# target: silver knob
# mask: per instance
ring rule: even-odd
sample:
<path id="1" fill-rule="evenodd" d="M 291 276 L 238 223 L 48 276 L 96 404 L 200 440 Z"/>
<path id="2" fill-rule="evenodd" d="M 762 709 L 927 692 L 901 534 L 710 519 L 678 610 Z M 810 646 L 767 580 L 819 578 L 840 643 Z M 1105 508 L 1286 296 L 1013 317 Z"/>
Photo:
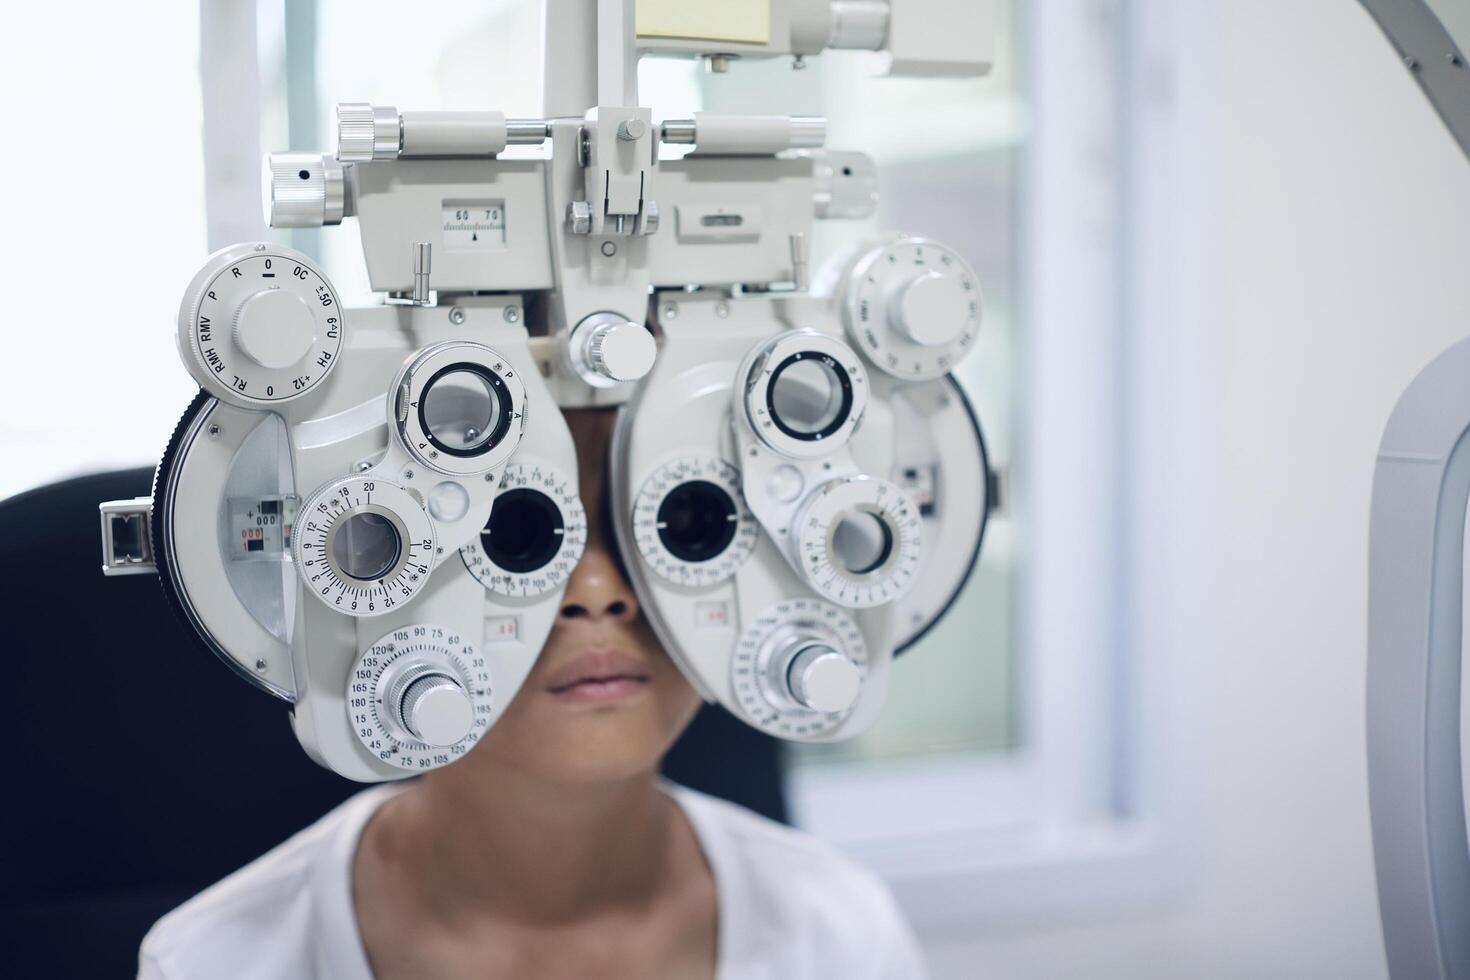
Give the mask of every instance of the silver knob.
<path id="1" fill-rule="evenodd" d="M 836 649 L 820 642 L 811 642 L 800 649 L 792 659 L 786 673 L 787 688 L 793 700 L 814 711 L 829 713 L 843 711 L 855 704 L 861 685 L 861 672 L 855 663 Z"/>
<path id="2" fill-rule="evenodd" d="M 473 724 L 473 704 L 463 688 L 450 676 L 440 673 L 429 673 L 420 676 L 411 682 L 392 706 L 395 718 L 402 727 L 420 741 L 428 745 L 446 747 L 457 743 L 471 732 Z"/>
<path id="3" fill-rule="evenodd" d="M 345 172 L 341 164 L 330 157 L 308 153 L 273 153 L 267 155 L 263 172 L 263 201 L 267 224 L 274 228 L 306 228 L 340 224 L 345 212 Z"/>
<path id="4" fill-rule="evenodd" d="M 362 103 L 343 103 L 337 105 L 337 159 L 342 162 L 364 162 L 397 158 L 402 145 L 402 129 L 400 115 L 395 107 L 378 107 Z"/>
<path id="5" fill-rule="evenodd" d="M 639 380 L 652 368 L 657 352 L 657 345 L 651 333 L 641 324 L 614 313 L 594 313 L 578 324 L 569 338 L 570 352 L 573 367 L 586 382 L 596 387 L 609 387 L 615 384 Z"/>

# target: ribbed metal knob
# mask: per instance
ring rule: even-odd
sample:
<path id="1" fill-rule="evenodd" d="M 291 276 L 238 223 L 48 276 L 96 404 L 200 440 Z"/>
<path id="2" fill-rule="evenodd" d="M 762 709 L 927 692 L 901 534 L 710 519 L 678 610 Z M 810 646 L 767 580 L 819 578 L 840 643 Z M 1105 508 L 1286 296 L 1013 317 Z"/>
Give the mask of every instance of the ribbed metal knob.
<path id="1" fill-rule="evenodd" d="M 264 208 L 268 226 L 275 228 L 306 228 L 340 224 L 345 212 L 345 170 L 337 160 L 319 154 L 303 153 L 273 153 L 266 156 L 263 178 Z"/>
<path id="2" fill-rule="evenodd" d="M 431 673 L 420 676 L 411 682 L 392 706 L 396 721 L 417 739 L 429 745 L 446 747 L 457 743 L 471 731 L 473 724 L 473 704 L 463 688 L 449 675 L 438 673 Z"/>
<path id="3" fill-rule="evenodd" d="M 795 701 L 812 710 L 824 713 L 843 711 L 855 704 L 861 685 L 861 672 L 856 664 L 837 650 L 823 643 L 813 642 L 800 649 L 790 663 L 786 677 L 788 690 Z"/>
<path id="4" fill-rule="evenodd" d="M 395 107 L 377 107 L 362 103 L 343 103 L 337 105 L 337 159 L 342 162 L 367 162 L 375 160 L 392 159 L 398 156 L 402 141 L 400 115 Z"/>
<path id="5" fill-rule="evenodd" d="M 651 370 L 657 354 L 657 345 L 651 333 L 641 324 L 614 313 L 606 312 L 591 315 L 578 324 L 569 339 L 571 360 L 578 374 L 588 383 L 596 387 L 608 387 L 614 384 L 639 380 Z"/>

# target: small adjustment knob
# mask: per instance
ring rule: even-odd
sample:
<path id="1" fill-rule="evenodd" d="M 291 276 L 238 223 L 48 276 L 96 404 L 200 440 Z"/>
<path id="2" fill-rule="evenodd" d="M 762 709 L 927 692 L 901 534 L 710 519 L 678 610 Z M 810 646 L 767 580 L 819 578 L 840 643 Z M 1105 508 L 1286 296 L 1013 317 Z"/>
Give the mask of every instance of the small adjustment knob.
<path id="1" fill-rule="evenodd" d="M 860 689 L 862 677 L 859 667 L 835 648 L 819 642 L 812 642 L 801 647 L 791 661 L 786 673 L 787 688 L 795 701 L 812 710 L 824 713 L 844 711 L 856 701 Z"/>
<path id="2" fill-rule="evenodd" d="M 915 343 L 928 347 L 947 345 L 957 339 L 963 332 L 970 317 L 970 299 L 957 277 L 930 270 L 897 285 L 889 306 L 889 320 L 892 327 L 903 336 Z"/>
<path id="3" fill-rule="evenodd" d="M 615 384 L 639 380 L 652 368 L 657 352 L 657 346 L 652 335 L 643 325 L 613 313 L 597 313 L 586 318 L 575 328 L 569 340 L 572 363 L 578 374 L 588 383 L 596 387 L 609 387 Z"/>
<path id="4" fill-rule="evenodd" d="M 236 347 L 256 364 L 269 370 L 280 370 L 295 364 L 309 353 L 316 341 L 316 325 L 313 313 L 299 294 L 279 289 L 264 289 L 247 297 L 236 310 L 233 320 L 233 337 Z"/>
<path id="5" fill-rule="evenodd" d="M 273 228 L 306 228 L 340 224 L 345 214 L 345 170 L 337 160 L 319 154 L 301 153 L 272 153 L 267 156 L 263 174 L 264 209 L 268 225 Z"/>
<path id="6" fill-rule="evenodd" d="M 338 143 L 337 159 L 342 162 L 364 162 L 396 158 L 400 153 L 402 142 L 401 118 L 396 107 L 374 106 L 362 103 L 341 103 L 336 106 Z"/>
<path id="7" fill-rule="evenodd" d="M 446 747 L 457 743 L 470 733 L 474 722 L 472 702 L 460 684 L 447 674 L 430 673 L 418 677 L 405 687 L 393 708 L 398 723 L 417 739 L 428 745 Z"/>

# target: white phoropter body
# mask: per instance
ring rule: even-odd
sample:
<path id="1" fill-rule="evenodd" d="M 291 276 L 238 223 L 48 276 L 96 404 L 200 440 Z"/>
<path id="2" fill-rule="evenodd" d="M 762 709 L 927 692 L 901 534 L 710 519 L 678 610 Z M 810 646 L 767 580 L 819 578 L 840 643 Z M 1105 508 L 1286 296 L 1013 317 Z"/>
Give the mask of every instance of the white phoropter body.
<path id="1" fill-rule="evenodd" d="M 648 619 L 695 687 L 754 726 L 788 739 L 850 738 L 878 716 L 893 656 L 941 616 L 971 571 L 991 505 L 989 465 L 975 415 L 947 371 L 972 348 L 983 318 L 976 276 L 956 252 L 930 240 L 897 234 L 862 241 L 809 288 L 812 221 L 871 215 L 876 168 L 862 153 L 824 153 L 825 121 L 814 116 L 701 114 L 658 122 L 635 90 L 639 55 L 801 59 L 830 48 L 878 51 L 889 74 L 975 74 L 989 66 L 991 5 L 905 0 L 888 4 L 771 0 L 765 20 L 738 27 L 713 7 L 636 11 L 631 0 L 550 0 L 544 119 L 509 119 L 499 112 L 413 112 L 355 103 L 338 105 L 336 154 L 273 154 L 267 162 L 267 206 L 273 227 L 322 227 L 355 216 L 376 305 L 348 309 L 311 257 L 268 243 L 235 244 L 210 257 L 184 291 L 176 336 L 182 360 L 201 387 L 161 461 L 152 499 L 103 505 L 105 569 L 118 574 L 157 566 L 169 598 L 200 640 L 242 676 L 290 703 L 296 735 L 315 760 L 354 780 L 389 780 L 451 762 L 469 750 L 514 698 L 543 644 L 588 538 L 588 513 L 564 409 L 623 405 L 609 473 L 612 528 Z M 115 521 L 148 523 L 153 554 L 121 553 Z M 514 144 L 542 146 L 538 160 L 501 155 Z M 694 147 L 686 157 L 659 159 L 663 143 Z"/>

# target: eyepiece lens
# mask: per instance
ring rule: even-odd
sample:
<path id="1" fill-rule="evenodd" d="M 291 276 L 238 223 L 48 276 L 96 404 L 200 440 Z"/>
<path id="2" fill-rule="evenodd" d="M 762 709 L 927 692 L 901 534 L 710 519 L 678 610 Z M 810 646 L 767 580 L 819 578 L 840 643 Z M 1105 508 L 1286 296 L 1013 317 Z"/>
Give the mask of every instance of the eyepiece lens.
<path id="1" fill-rule="evenodd" d="M 387 575 L 397 564 L 401 551 L 401 542 L 397 530 L 391 521 L 379 514 L 368 512 L 348 516 L 334 537 L 331 548 L 335 564 L 345 575 L 360 581 L 376 581 Z"/>
<path id="2" fill-rule="evenodd" d="M 827 355 L 806 351 L 794 354 L 782 362 L 772 373 L 767 393 L 767 408 L 774 424 L 790 437 L 810 441 L 825 439 L 838 432 L 848 419 L 853 403 L 852 385 L 838 361 Z"/>
<path id="3" fill-rule="evenodd" d="M 476 455 L 500 438 L 504 411 L 503 401 L 492 380 L 481 371 L 467 367 L 451 367 L 432 379 L 421 396 L 419 411 L 423 428 L 432 443 L 442 450 L 458 456 Z"/>
<path id="4" fill-rule="evenodd" d="M 882 567 L 891 555 L 893 546 L 893 533 L 888 524 L 876 515 L 866 511 L 858 511 L 842 517 L 833 530 L 832 546 L 836 563 L 850 575 L 865 575 Z"/>
<path id="5" fill-rule="evenodd" d="M 660 539 L 669 552 L 682 561 L 695 562 L 709 561 L 724 552 L 734 538 L 737 530 L 738 516 L 735 503 L 723 488 L 709 481 L 696 480 L 681 484 L 668 493 L 660 505 L 657 515 L 657 526 Z"/>
<path id="6" fill-rule="evenodd" d="M 560 510 L 547 495 L 521 486 L 502 493 L 495 500 L 490 517 L 481 534 L 482 547 L 489 559 L 498 567 L 508 572 L 521 573 L 536 571 L 551 562 L 560 550 L 565 530 Z"/>

